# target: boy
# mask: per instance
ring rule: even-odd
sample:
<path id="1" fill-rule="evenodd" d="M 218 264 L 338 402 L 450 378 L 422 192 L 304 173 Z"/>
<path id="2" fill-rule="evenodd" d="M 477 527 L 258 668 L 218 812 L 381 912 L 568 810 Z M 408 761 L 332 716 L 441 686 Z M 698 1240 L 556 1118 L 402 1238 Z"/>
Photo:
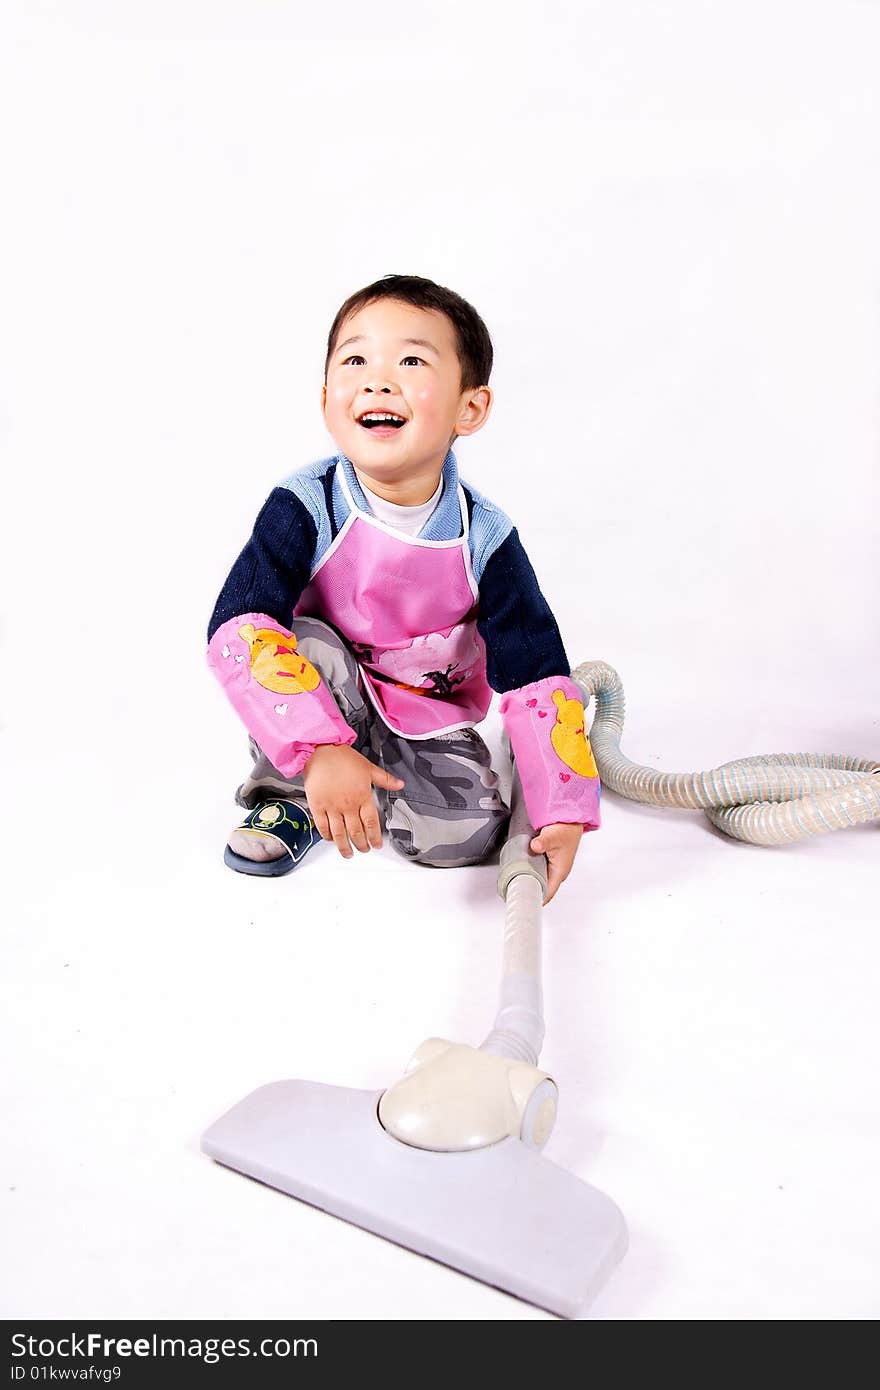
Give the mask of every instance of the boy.
<path id="1" fill-rule="evenodd" d="M 208 661 L 250 732 L 254 767 L 235 798 L 251 812 L 230 837 L 224 860 L 240 873 L 275 874 L 290 871 L 320 834 L 346 857 L 383 845 L 374 787 L 393 846 L 407 857 L 436 866 L 471 864 L 486 858 L 502 838 L 508 817 L 485 744 L 472 727 L 487 715 L 493 689 L 503 694 L 500 708 L 535 829 L 532 851 L 548 856 L 548 903 L 570 871 L 583 833 L 599 827 L 599 778 L 585 731 L 583 709 L 558 629 L 510 520 L 459 477 L 452 443 L 483 428 L 491 410 L 492 341 L 480 316 L 461 296 L 422 277 L 390 275 L 360 290 L 341 305 L 328 339 L 321 409 L 339 453 L 296 471 L 272 492 L 221 591 L 209 627 Z"/>

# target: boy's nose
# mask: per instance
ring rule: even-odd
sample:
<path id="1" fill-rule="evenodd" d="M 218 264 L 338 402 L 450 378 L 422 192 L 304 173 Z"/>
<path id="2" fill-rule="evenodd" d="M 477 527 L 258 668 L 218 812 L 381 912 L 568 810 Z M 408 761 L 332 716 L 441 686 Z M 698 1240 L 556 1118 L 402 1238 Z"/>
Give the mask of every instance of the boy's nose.
<path id="1" fill-rule="evenodd" d="M 363 387 L 365 392 L 375 392 L 392 393 L 392 386 L 385 381 L 379 380 L 372 383 L 368 384 Z"/>

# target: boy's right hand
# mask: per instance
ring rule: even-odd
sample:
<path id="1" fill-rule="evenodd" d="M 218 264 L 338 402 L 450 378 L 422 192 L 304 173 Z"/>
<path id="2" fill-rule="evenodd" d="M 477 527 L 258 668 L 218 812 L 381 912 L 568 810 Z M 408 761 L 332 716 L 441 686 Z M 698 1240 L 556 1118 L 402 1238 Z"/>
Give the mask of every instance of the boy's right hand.
<path id="1" fill-rule="evenodd" d="M 372 793 L 373 785 L 390 790 L 401 790 L 405 783 L 372 763 L 347 745 L 319 745 L 305 765 L 303 773 L 306 796 L 313 819 L 322 838 L 335 843 L 344 858 L 354 857 L 349 840 L 362 852 L 382 847 L 382 834 L 377 808 Z"/>

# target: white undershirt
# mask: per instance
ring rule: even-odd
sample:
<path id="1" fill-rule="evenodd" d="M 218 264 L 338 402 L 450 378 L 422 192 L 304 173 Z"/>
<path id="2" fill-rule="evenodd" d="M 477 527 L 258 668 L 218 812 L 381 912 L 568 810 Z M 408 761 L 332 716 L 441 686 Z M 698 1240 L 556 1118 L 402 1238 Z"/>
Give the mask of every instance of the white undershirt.
<path id="1" fill-rule="evenodd" d="M 435 509 L 442 493 L 443 481 L 442 475 L 437 489 L 431 498 L 425 503 L 413 506 L 394 504 L 378 496 L 366 487 L 359 477 L 361 486 L 370 508 L 376 518 L 388 525 L 407 534 L 417 536 Z"/>

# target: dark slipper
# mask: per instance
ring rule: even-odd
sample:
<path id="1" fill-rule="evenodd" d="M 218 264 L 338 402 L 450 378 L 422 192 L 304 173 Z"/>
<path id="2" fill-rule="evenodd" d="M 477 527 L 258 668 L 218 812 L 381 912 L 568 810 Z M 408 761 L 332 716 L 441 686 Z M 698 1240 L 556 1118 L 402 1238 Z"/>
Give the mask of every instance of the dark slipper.
<path id="1" fill-rule="evenodd" d="M 287 853 L 273 860 L 256 861 L 237 854 L 227 844 L 224 854 L 224 862 L 236 872 L 257 876 L 280 876 L 293 870 L 313 845 L 319 842 L 320 838 L 308 814 L 293 802 L 285 800 L 275 800 L 262 803 L 251 811 L 238 829 L 280 840 Z"/>

